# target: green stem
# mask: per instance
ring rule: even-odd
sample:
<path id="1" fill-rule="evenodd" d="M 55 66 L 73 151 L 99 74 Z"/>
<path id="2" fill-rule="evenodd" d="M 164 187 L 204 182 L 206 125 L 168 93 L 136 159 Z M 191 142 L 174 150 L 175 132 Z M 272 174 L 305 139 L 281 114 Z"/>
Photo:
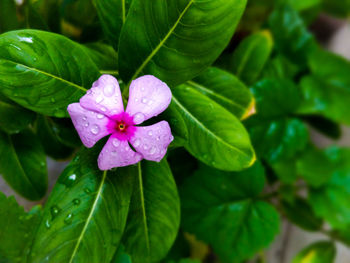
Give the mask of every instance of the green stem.
<path id="1" fill-rule="evenodd" d="M 106 74 L 115 75 L 119 75 L 119 71 L 117 70 L 100 70 L 100 74 Z"/>

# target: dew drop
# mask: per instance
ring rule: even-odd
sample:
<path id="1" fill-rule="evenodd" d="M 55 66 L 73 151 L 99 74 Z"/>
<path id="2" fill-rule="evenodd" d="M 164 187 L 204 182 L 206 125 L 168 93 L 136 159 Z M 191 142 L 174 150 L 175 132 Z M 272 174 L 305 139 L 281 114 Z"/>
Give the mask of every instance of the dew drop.
<path id="1" fill-rule="evenodd" d="M 145 144 L 143 147 L 144 150 L 147 150 L 148 148 L 147 144 L 146 146 Z"/>
<path id="2" fill-rule="evenodd" d="M 84 127 L 88 127 L 89 125 L 89 123 L 87 121 L 85 124 L 84 122 Z"/>
<path id="3" fill-rule="evenodd" d="M 135 102 L 138 102 L 138 98 L 135 98 Z"/>
<path id="4" fill-rule="evenodd" d="M 143 87 L 141 87 L 141 91 L 144 91 L 146 89 Z"/>
<path id="5" fill-rule="evenodd" d="M 106 95 L 104 96 L 110 97 L 114 94 L 115 88 L 113 85 L 106 85 L 103 90 L 103 93 Z"/>
<path id="6" fill-rule="evenodd" d="M 121 142 L 117 139 L 113 139 L 112 143 L 115 147 L 119 147 L 120 143 Z"/>
<path id="7" fill-rule="evenodd" d="M 158 141 L 160 141 L 160 136 L 159 136 L 155 139 Z"/>
<path id="8" fill-rule="evenodd" d="M 92 192 L 91 191 L 89 188 L 86 188 L 85 187 L 84 192 L 88 194 Z"/>
<path id="9" fill-rule="evenodd" d="M 84 121 L 88 120 L 87 119 L 87 117 L 85 116 L 81 119 Z"/>
<path id="10" fill-rule="evenodd" d="M 144 104 L 146 104 L 148 102 L 147 98 L 143 97 L 145 98 L 142 98 L 141 102 Z"/>
<path id="11" fill-rule="evenodd" d="M 156 151 L 157 150 L 155 146 L 151 147 L 151 148 L 149 152 L 150 155 L 153 155 Z"/>
<path id="12" fill-rule="evenodd" d="M 92 94 L 92 90 L 90 89 L 91 90 L 87 90 L 86 94 L 88 95 Z"/>
<path id="13" fill-rule="evenodd" d="M 97 117 L 97 119 L 103 119 L 104 117 L 104 115 L 103 114 L 99 114 L 98 112 Z"/>
<path id="14" fill-rule="evenodd" d="M 91 129 L 91 133 L 95 135 L 97 135 L 99 133 L 100 129 L 97 125 L 93 125 Z"/>
<path id="15" fill-rule="evenodd" d="M 175 138 L 171 135 L 169 139 L 171 140 L 169 141 L 173 141 L 174 139 Z"/>
<path id="16" fill-rule="evenodd" d="M 106 112 L 107 110 L 107 108 L 103 106 L 99 109 L 101 109 L 101 111 Z"/>
<path id="17" fill-rule="evenodd" d="M 133 120 L 135 124 L 139 124 L 143 122 L 145 120 L 145 116 L 144 114 L 139 112 L 140 113 L 136 113 L 134 116 Z"/>
<path id="18" fill-rule="evenodd" d="M 125 151 L 129 151 L 130 150 L 129 146 L 126 146 L 125 149 Z"/>
<path id="19" fill-rule="evenodd" d="M 51 224 L 48 219 L 45 221 L 45 225 L 47 229 L 48 227 L 48 230 L 51 226 Z"/>
<path id="20" fill-rule="evenodd" d="M 98 104 L 102 102 L 104 99 L 102 96 L 98 96 L 96 99 L 96 103 L 98 103 Z"/>
<path id="21" fill-rule="evenodd" d="M 138 147 L 141 143 L 142 142 L 138 139 L 136 139 L 133 144 L 134 147 Z"/>
<path id="22" fill-rule="evenodd" d="M 55 103 L 56 102 L 55 98 L 51 97 L 53 98 L 50 99 L 52 103 Z"/>
<path id="23" fill-rule="evenodd" d="M 56 216 L 60 213 L 61 209 L 57 206 L 55 205 L 50 208 L 52 219 L 52 220 L 56 218 Z"/>
<path id="24" fill-rule="evenodd" d="M 77 199 L 77 198 L 73 200 L 73 204 L 76 205 L 80 205 L 80 199 Z"/>
<path id="25" fill-rule="evenodd" d="M 68 214 L 64 220 L 64 223 L 67 224 L 71 224 L 73 219 L 73 214 L 71 213 L 69 214 Z"/>
<path id="26" fill-rule="evenodd" d="M 153 104 L 153 100 L 149 100 L 148 103 L 149 107 L 150 106 Z"/>
<path id="27" fill-rule="evenodd" d="M 152 130 L 151 132 L 150 130 L 148 133 L 149 136 L 152 136 L 153 134 Z"/>

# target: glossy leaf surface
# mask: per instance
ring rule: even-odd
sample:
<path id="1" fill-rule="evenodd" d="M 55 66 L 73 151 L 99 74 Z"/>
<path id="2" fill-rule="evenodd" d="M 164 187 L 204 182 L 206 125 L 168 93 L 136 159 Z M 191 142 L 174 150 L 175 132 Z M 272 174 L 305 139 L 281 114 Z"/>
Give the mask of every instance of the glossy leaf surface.
<path id="1" fill-rule="evenodd" d="M 325 241 L 320 241 L 310 245 L 304 249 L 300 252 L 298 254 L 293 260 L 292 263 L 330 263 L 334 262 L 336 253 L 336 249 L 334 244 L 333 242 Z"/>
<path id="2" fill-rule="evenodd" d="M 254 150 L 252 148 L 248 134 L 243 126 L 238 119 L 224 108 L 209 98 L 185 83 L 184 84 L 176 87 L 173 91 L 173 101 L 181 114 L 186 124 L 188 131 L 188 141 L 185 147 L 190 153 L 203 162 L 219 169 L 233 171 L 242 169 L 250 166 L 255 160 Z"/>
<path id="3" fill-rule="evenodd" d="M 79 99 L 98 77 L 99 73 L 97 68 L 90 58 L 86 54 L 79 44 L 73 42 L 65 37 L 55 34 L 42 31 L 32 30 L 21 30 L 19 31 L 13 31 L 0 35 L 0 92 L 24 107 L 49 116 L 63 117 L 68 115 L 66 109 L 68 104 L 78 101 Z"/>
<path id="4" fill-rule="evenodd" d="M 165 159 L 159 163 L 143 161 L 142 164 L 138 163 L 138 174 L 135 173 L 134 190 L 130 206 L 130 211 L 123 239 L 123 243 L 126 251 L 131 257 L 132 263 L 142 263 L 159 262 L 167 253 L 175 240 L 178 231 L 180 220 L 180 204 L 176 186 L 170 169 Z"/>
<path id="5" fill-rule="evenodd" d="M 161 79 L 171 86 L 182 83 L 193 78 L 215 61 L 226 46 L 231 38 L 246 5 L 246 0 L 212 0 L 206 1 L 184 0 L 172 0 L 168 1 L 158 0 L 133 0 L 120 37 L 119 56 L 119 70 L 122 78 L 126 83 L 140 75 L 151 74 Z"/>

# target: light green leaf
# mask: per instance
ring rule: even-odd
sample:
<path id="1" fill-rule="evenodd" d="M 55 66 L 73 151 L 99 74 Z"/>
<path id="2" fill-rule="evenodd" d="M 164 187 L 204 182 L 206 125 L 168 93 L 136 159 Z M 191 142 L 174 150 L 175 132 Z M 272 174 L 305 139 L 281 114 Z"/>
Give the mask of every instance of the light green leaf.
<path id="1" fill-rule="evenodd" d="M 188 140 L 185 146 L 188 151 L 198 159 L 209 165 L 219 169 L 232 171 L 235 170 L 241 170 L 252 165 L 255 160 L 255 154 L 250 142 L 248 134 L 243 126 L 238 119 L 224 108 L 186 83 L 173 89 L 173 101 L 181 114 L 186 124 L 188 131 Z"/>
<path id="2" fill-rule="evenodd" d="M 178 231 L 180 220 L 180 205 L 176 185 L 172 176 L 171 171 L 165 159 L 158 163 L 144 161 L 138 164 L 138 174 L 134 184 L 134 190 L 130 206 L 130 211 L 123 239 L 125 250 L 131 257 L 133 263 L 142 263 L 159 262 L 167 253 L 175 240 Z"/>
<path id="3" fill-rule="evenodd" d="M 77 156 L 65 170 L 59 178 L 45 206 L 43 217 L 34 240 L 30 256 L 30 262 L 65 262 L 69 263 L 78 262 L 89 262 L 110 263 L 122 237 L 129 209 L 129 204 L 132 191 L 132 178 L 135 173 L 135 167 L 119 168 L 114 171 L 100 171 L 97 167 L 97 151 L 85 150 L 80 152 Z"/>
<path id="4" fill-rule="evenodd" d="M 35 30 L 21 30 L 19 31 L 13 31 L 0 35 L 0 92 L 24 107 L 46 115 L 60 117 L 68 116 L 66 109 L 69 104 L 78 100 L 99 76 L 98 70 L 96 66 L 83 50 L 80 45 L 62 36 L 47 32 Z"/>
<path id="5" fill-rule="evenodd" d="M 39 200 L 45 195 L 47 188 L 47 176 L 46 157 L 39 140 L 32 131 L 28 129 L 14 135 L 10 135 L 0 132 L 0 173 L 9 185 L 17 192 L 26 198 L 32 200 Z"/>
<path id="6" fill-rule="evenodd" d="M 336 249 L 334 243 L 329 241 L 320 241 L 310 245 L 304 249 L 300 252 L 298 254 L 293 260 L 292 263 L 333 263 L 335 259 L 336 251 Z"/>
<path id="7" fill-rule="evenodd" d="M 238 79 L 233 75 L 223 70 L 214 67 L 210 67 L 205 71 L 197 77 L 192 80 L 185 83 L 190 86 L 205 95 L 225 108 L 233 114 L 238 118 L 241 119 L 250 108 L 253 102 L 253 98 L 251 93 L 247 87 Z"/>
<path id="8" fill-rule="evenodd" d="M 177 85 L 193 78 L 214 62 L 229 42 L 242 15 L 246 4 L 246 0 L 209 0 L 205 1 L 191 0 L 133 0 L 125 23 L 122 29 L 118 54 L 120 75 L 124 81 L 128 82 L 140 75 L 151 74 L 161 79 L 171 86 Z"/>
<path id="9" fill-rule="evenodd" d="M 230 64 L 228 69 L 240 79 L 244 82 L 249 85 L 253 84 L 256 81 L 264 67 L 272 51 L 273 46 L 273 42 L 272 37 L 269 31 L 260 31 L 262 32 L 255 33 L 245 38 L 235 50 L 231 58 Z"/>
<path id="10" fill-rule="evenodd" d="M 223 262 L 240 262 L 250 257 L 268 245 L 279 231 L 279 216 L 275 209 L 269 204 L 257 199 L 264 186 L 265 181 L 263 167 L 259 164 L 255 164 L 254 166 L 242 172 L 236 173 L 229 173 L 223 172 L 207 167 L 203 167 L 185 182 L 180 190 L 180 194 L 182 202 L 182 222 L 184 230 L 189 232 L 195 234 L 197 238 L 210 244 Z"/>
<path id="11" fill-rule="evenodd" d="M 40 207 L 34 207 L 32 212 L 26 213 L 23 208 L 19 206 L 13 196 L 7 198 L 3 193 L 0 193 L 0 223 L 1 227 L 0 232 L 0 262 L 7 262 L 15 263 L 20 262 L 25 262 L 26 254 L 28 251 L 29 246 L 33 237 L 33 233 L 40 219 Z"/>

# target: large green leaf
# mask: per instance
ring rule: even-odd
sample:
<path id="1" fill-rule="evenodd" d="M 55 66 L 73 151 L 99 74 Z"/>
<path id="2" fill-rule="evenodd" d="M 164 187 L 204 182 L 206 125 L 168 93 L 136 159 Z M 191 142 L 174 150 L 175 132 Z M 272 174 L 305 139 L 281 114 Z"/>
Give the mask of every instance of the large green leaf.
<path id="1" fill-rule="evenodd" d="M 271 53 L 273 45 L 273 41 L 271 35 L 269 31 L 262 31 L 251 35 L 243 40 L 240 44 L 235 50 L 232 56 L 229 67 L 228 69 L 244 82 L 249 85 L 253 84 L 257 80 Z"/>
<path id="2" fill-rule="evenodd" d="M 180 190 L 180 194 L 182 202 L 182 223 L 185 230 L 196 235 L 198 239 L 208 242 L 219 256 L 223 262 L 239 262 L 252 256 L 257 252 L 268 245 L 279 231 L 279 216 L 275 209 L 268 203 L 258 200 L 258 196 L 261 192 L 264 186 L 265 181 L 264 176 L 264 170 L 260 164 L 255 164 L 253 167 L 242 172 L 236 173 L 229 173 L 223 172 L 207 167 L 202 167 L 191 177 L 186 181 Z"/>
<path id="3" fill-rule="evenodd" d="M 122 79 L 127 83 L 141 74 L 152 74 L 164 81 L 171 86 L 182 83 L 193 78 L 215 61 L 228 43 L 245 8 L 246 0 L 171 0 L 166 1 L 160 0 L 133 0 L 120 37 L 119 53 L 119 68 Z"/>
<path id="4" fill-rule="evenodd" d="M 299 119 L 293 118 L 283 118 L 271 121 L 254 123 L 253 125 L 249 123 L 249 131 L 253 144 L 258 156 L 259 156 L 272 163 L 291 158 L 297 153 L 303 150 L 307 144 L 309 137 L 307 127 Z"/>
<path id="5" fill-rule="evenodd" d="M 19 28 L 19 24 L 16 12 L 16 4 L 15 0 L 1 0 L 0 3 L 0 33 L 6 32 L 7 31 L 14 30 Z"/>
<path id="6" fill-rule="evenodd" d="M 176 186 L 170 169 L 165 159 L 159 163 L 149 162 L 145 161 L 138 165 L 138 174 L 134 184 L 134 190 L 130 206 L 130 211 L 123 239 L 123 243 L 126 251 L 131 257 L 133 263 L 140 263 L 159 262 L 167 253 L 175 240 L 178 231 L 180 220 L 180 204 Z"/>
<path id="7" fill-rule="evenodd" d="M 132 0 L 92 0 L 96 8 L 98 16 L 102 26 L 102 28 L 106 37 L 116 50 L 118 49 L 119 38 L 122 26 L 125 22 L 126 17 L 130 4 Z"/>
<path id="8" fill-rule="evenodd" d="M 333 147 L 333 148 L 327 149 L 326 153 L 329 159 L 333 162 L 334 168 L 332 176 L 328 182 L 319 188 L 314 188 L 310 189 L 309 197 L 310 203 L 316 215 L 317 215 L 325 219 L 334 229 L 347 229 L 350 224 L 350 205 L 349 201 L 350 197 L 350 153 L 349 149 Z"/>
<path id="9" fill-rule="evenodd" d="M 14 135 L 10 135 L 0 132 L 0 173 L 9 185 L 17 192 L 23 196 L 31 200 L 36 200 L 40 199 L 45 195 L 47 188 L 47 176 L 46 157 L 39 140 L 31 130 L 26 130 Z"/>
<path id="10" fill-rule="evenodd" d="M 188 85 L 207 96 L 225 108 L 233 114 L 238 118 L 242 118 L 249 109 L 253 102 L 253 98 L 251 93 L 247 87 L 238 79 L 233 75 L 223 70 L 214 67 L 210 67 L 205 71 L 197 77 L 192 80 L 187 82 Z"/>
<path id="11" fill-rule="evenodd" d="M 90 57 L 99 69 L 101 71 L 111 71 L 112 73 L 117 72 L 117 66 L 118 56 L 112 46 L 105 44 L 101 42 L 97 42 L 93 43 L 89 43 L 83 46 L 85 49 L 85 51 Z"/>
<path id="12" fill-rule="evenodd" d="M 188 130 L 188 140 L 185 146 L 188 151 L 198 159 L 207 164 L 216 168 L 229 171 L 238 170 L 248 167 L 255 161 L 255 154 L 250 142 L 248 134 L 243 126 L 237 118 L 224 108 L 186 83 L 173 89 L 173 101 L 179 111 L 182 115 Z"/>
<path id="13" fill-rule="evenodd" d="M 350 1 L 348 0 L 323 0 L 323 11 L 339 17 L 345 18 L 349 17 L 350 11 Z"/>
<path id="14" fill-rule="evenodd" d="M 99 73 L 97 68 L 81 47 L 80 45 L 62 36 L 47 32 L 34 30 L 21 30 L 19 31 L 13 31 L 0 35 L 0 92 L 7 96 L 19 104 L 34 111 L 51 116 L 61 117 L 68 116 L 66 109 L 69 104 L 78 100 L 98 77 Z"/>
<path id="15" fill-rule="evenodd" d="M 335 259 L 336 252 L 336 248 L 333 242 L 325 241 L 320 241 L 310 245 L 304 249 L 300 252 L 298 254 L 293 260 L 292 263 L 333 263 Z"/>
<path id="16" fill-rule="evenodd" d="M 17 133 L 27 127 L 32 122 L 35 117 L 34 113 L 23 108 L 8 101 L 5 101 L 0 98 L 0 129 L 8 133 Z"/>
<path id="17" fill-rule="evenodd" d="M 0 233 L 0 262 L 9 262 L 14 263 L 21 262 L 25 262 L 27 250 L 33 237 L 33 233 L 40 219 L 40 207 L 34 207 L 32 211 L 28 213 L 25 212 L 23 208 L 19 206 L 13 196 L 7 198 L 4 194 L 0 193 L 0 222 L 1 226 Z"/>
<path id="18" fill-rule="evenodd" d="M 135 167 L 119 168 L 115 171 L 100 171 L 97 167 L 97 153 L 90 150 L 83 150 L 64 171 L 58 180 L 45 206 L 43 217 L 34 240 L 30 257 L 30 262 L 65 262 L 69 263 L 78 262 L 110 262 L 120 242 L 126 221 L 132 189 L 133 174 L 135 174 Z"/>

